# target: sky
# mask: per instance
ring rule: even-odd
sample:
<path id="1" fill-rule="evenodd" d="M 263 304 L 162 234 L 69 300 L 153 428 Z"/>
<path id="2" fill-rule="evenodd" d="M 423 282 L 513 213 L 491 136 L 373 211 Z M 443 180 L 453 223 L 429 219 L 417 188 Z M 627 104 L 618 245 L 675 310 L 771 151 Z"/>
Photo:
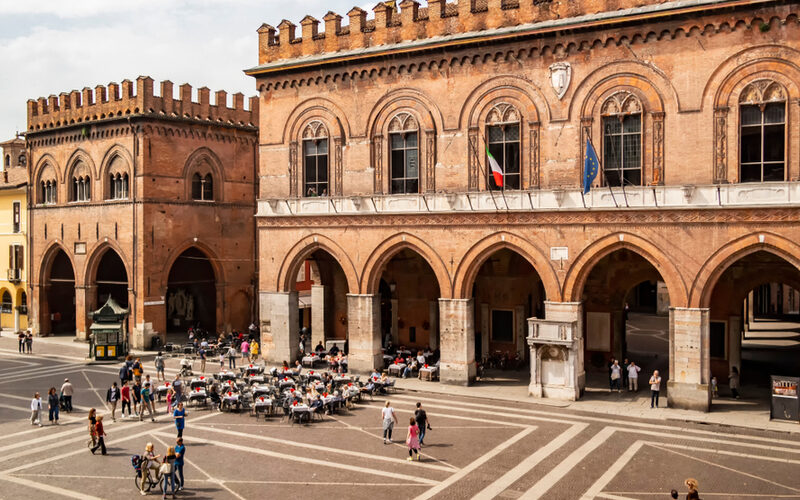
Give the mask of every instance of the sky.
<path id="1" fill-rule="evenodd" d="M 28 99 L 136 78 L 141 75 L 151 76 L 155 81 L 172 80 L 177 93 L 179 83 L 189 83 L 196 89 L 206 85 L 213 91 L 242 92 L 247 96 L 256 94 L 254 79 L 243 74 L 243 70 L 257 65 L 257 29 L 264 22 L 276 27 L 284 17 L 297 25 L 297 36 L 301 36 L 299 22 L 307 13 L 321 20 L 329 9 L 343 16 L 356 4 L 371 11 L 361 0 L 8 0 L 0 0 L 0 142 L 26 129 L 26 103 Z"/>

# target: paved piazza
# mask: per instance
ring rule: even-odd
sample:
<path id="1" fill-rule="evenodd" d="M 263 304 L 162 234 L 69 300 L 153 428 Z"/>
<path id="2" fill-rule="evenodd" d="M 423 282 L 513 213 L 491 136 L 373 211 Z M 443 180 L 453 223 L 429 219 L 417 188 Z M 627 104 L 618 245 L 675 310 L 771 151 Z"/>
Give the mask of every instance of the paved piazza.
<path id="1" fill-rule="evenodd" d="M 645 499 L 668 498 L 671 487 L 681 490 L 685 477 L 698 478 L 703 499 L 800 498 L 800 440 L 795 436 L 705 425 L 670 425 L 659 422 L 561 410 L 529 403 L 515 404 L 479 398 L 448 397 L 430 393 L 400 391 L 389 396 L 401 423 L 410 416 L 415 402 L 422 401 L 432 422 L 421 462 L 406 462 L 405 427 L 400 425 L 393 445 L 382 445 L 379 411 L 386 398 L 378 397 L 344 413 L 305 426 L 235 414 L 190 409 L 184 436 L 187 444 L 187 489 L 178 496 L 190 498 L 292 498 L 403 498 Z M 86 447 L 86 410 L 93 405 L 102 412 L 106 386 L 117 379 L 118 365 L 85 365 L 77 354 L 19 356 L 6 341 L 0 349 L 0 431 L 5 436 L 0 447 L 0 498 L 31 498 L 37 496 L 80 498 L 139 498 L 129 457 L 142 451 L 146 441 L 154 441 L 158 453 L 174 441 L 175 429 L 160 403 L 158 423 L 107 419 L 109 457 L 91 456 Z M 32 427 L 28 422 L 30 393 L 59 385 L 66 375 L 76 385 L 76 412 L 63 418 L 60 426 Z M 175 360 L 169 361 L 167 374 L 174 373 Z"/>

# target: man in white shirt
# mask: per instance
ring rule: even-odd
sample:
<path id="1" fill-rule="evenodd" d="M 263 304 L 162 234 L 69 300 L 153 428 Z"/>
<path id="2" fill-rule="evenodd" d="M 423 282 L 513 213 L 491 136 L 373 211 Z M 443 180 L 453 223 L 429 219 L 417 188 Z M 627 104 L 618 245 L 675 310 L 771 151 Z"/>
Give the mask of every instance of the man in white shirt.
<path id="1" fill-rule="evenodd" d="M 627 370 L 628 376 L 628 391 L 638 392 L 638 373 L 640 372 L 641 368 L 631 361 L 628 366 Z"/>
<path id="2" fill-rule="evenodd" d="M 42 409 L 42 403 L 40 395 L 37 391 L 31 401 L 31 416 L 30 420 L 32 425 L 37 425 L 42 427 L 40 419 L 40 413 Z"/>
<path id="3" fill-rule="evenodd" d="M 651 408 L 658 407 L 660 388 L 661 378 L 659 375 L 659 371 L 655 370 L 649 381 L 651 388 Z"/>
<path id="4" fill-rule="evenodd" d="M 65 411 L 70 414 L 72 410 L 72 397 L 74 393 L 74 389 L 68 378 L 65 378 L 63 384 L 61 388 L 61 393 L 64 400 Z"/>

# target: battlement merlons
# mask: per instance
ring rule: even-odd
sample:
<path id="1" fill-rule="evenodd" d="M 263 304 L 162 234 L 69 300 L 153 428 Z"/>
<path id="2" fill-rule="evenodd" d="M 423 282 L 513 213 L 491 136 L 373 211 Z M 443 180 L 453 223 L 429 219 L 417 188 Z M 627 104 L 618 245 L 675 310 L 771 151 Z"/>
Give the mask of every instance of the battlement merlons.
<path id="1" fill-rule="evenodd" d="M 348 12 L 349 25 L 343 26 L 341 15 L 329 11 L 324 17 L 324 32 L 319 31 L 320 21 L 308 15 L 300 21 L 301 37 L 296 37 L 296 25 L 285 19 L 276 28 L 264 23 L 259 29 L 259 65 L 284 60 L 319 54 L 360 49 L 377 46 L 457 34 L 579 16 L 665 3 L 671 0 L 459 0 L 452 2 L 445 0 L 428 0 L 427 7 L 422 7 L 417 0 L 403 0 L 399 2 L 380 2 L 373 8 L 374 18 L 367 20 L 367 12 L 357 6 Z"/>
<path id="2" fill-rule="evenodd" d="M 186 84 L 179 85 L 179 99 L 173 99 L 173 83 L 165 80 L 160 83 L 160 96 L 154 95 L 154 81 L 151 77 L 139 76 L 135 82 L 125 79 L 120 84 L 112 83 L 106 86 L 97 86 L 93 89 L 87 87 L 80 91 L 76 90 L 27 101 L 28 131 L 34 131 L 118 117 L 137 115 L 148 115 L 199 120 L 229 125 L 258 126 L 258 97 L 249 97 L 249 109 L 245 109 L 245 97 L 241 92 L 232 95 L 232 108 L 227 107 L 227 94 L 224 90 L 215 92 L 214 105 L 210 101 L 210 90 L 204 86 L 197 90 L 198 102 L 192 101 L 192 85 Z"/>

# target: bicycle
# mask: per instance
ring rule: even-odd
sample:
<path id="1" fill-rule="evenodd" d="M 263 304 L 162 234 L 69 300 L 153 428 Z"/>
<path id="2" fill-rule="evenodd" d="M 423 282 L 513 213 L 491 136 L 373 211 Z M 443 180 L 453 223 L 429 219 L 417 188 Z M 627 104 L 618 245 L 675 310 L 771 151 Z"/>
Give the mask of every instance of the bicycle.
<path id="1" fill-rule="evenodd" d="M 137 490 L 142 491 L 141 483 L 142 479 L 142 472 L 146 473 L 147 482 L 144 486 L 144 491 L 148 492 L 155 486 L 164 489 L 160 486 L 161 478 L 158 473 L 151 474 L 147 469 L 142 467 L 146 461 L 137 455 L 135 455 L 130 458 L 136 474 L 134 479 Z"/>

